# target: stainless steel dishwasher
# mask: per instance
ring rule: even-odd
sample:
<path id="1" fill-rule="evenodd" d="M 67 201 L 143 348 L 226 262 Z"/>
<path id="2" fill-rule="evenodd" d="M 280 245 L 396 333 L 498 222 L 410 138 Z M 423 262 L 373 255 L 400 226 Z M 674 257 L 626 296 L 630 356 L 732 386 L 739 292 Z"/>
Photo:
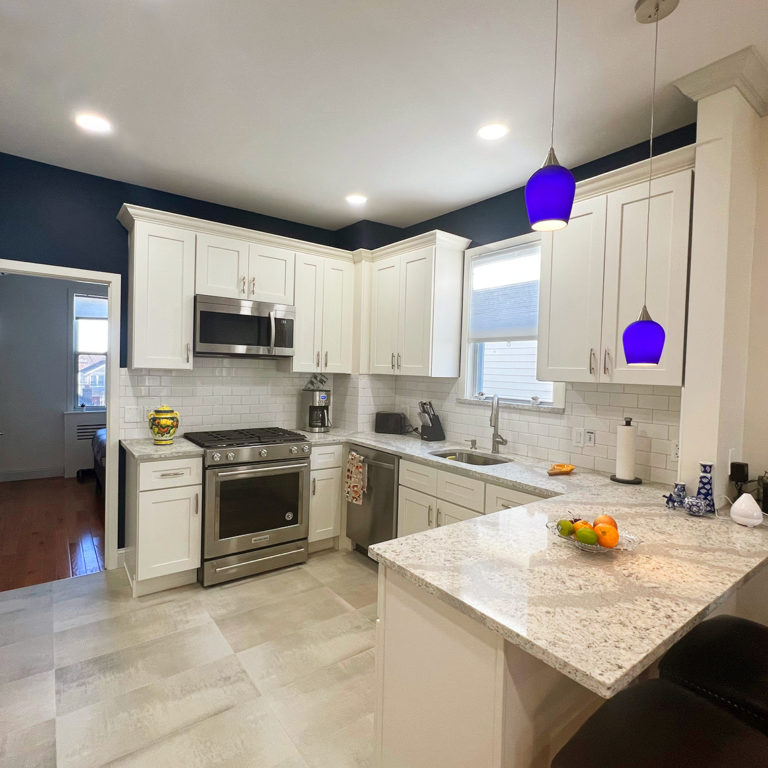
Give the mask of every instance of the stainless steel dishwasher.
<path id="1" fill-rule="evenodd" d="M 366 550 L 370 545 L 395 538 L 397 533 L 397 498 L 399 467 L 399 458 L 391 454 L 357 445 L 350 445 L 350 449 L 362 456 L 367 467 L 367 485 L 362 504 L 347 503 L 346 535 L 357 546 Z"/>

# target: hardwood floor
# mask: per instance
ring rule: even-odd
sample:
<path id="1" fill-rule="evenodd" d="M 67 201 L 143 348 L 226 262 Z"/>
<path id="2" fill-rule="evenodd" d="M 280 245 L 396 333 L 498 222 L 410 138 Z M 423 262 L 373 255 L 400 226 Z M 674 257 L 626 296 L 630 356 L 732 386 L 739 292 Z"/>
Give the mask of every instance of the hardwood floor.
<path id="1" fill-rule="evenodd" d="M 0 483 L 0 591 L 8 590 L 96 572 L 104 570 L 104 517 L 103 496 L 97 493 L 95 478 L 90 477 L 82 484 L 73 479 L 51 478 Z"/>

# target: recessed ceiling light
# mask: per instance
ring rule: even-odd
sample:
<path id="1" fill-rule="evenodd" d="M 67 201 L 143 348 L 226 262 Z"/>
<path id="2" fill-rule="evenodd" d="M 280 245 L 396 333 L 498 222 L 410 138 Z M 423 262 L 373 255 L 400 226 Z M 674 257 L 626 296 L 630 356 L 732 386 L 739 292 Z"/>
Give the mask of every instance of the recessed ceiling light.
<path id="1" fill-rule="evenodd" d="M 351 205 L 359 206 L 364 205 L 367 201 L 367 196 L 360 194 L 348 194 L 345 199 Z"/>
<path id="2" fill-rule="evenodd" d="M 99 115 L 92 113 L 77 113 L 75 117 L 75 123 L 81 128 L 89 133 L 106 134 L 112 132 L 112 125 L 109 120 Z"/>
<path id="3" fill-rule="evenodd" d="M 478 137 L 490 141 L 499 139 L 505 136 L 509 131 L 508 127 L 500 123 L 491 123 L 481 127 L 477 133 Z"/>

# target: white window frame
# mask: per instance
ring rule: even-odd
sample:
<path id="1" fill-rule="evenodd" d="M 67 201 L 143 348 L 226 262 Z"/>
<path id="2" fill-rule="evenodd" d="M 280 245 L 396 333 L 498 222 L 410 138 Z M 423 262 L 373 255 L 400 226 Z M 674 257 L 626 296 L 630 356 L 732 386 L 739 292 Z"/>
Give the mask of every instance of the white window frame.
<path id="1" fill-rule="evenodd" d="M 464 280 L 462 322 L 462 342 L 461 369 L 457 392 L 463 393 L 463 397 L 458 398 L 458 402 L 466 404 L 487 405 L 490 401 L 490 396 L 482 399 L 467 390 L 473 378 L 471 372 L 475 364 L 474 355 L 469 339 L 469 324 L 471 293 L 472 263 L 474 258 L 503 252 L 532 243 L 541 243 L 541 234 L 533 232 L 494 243 L 480 246 L 466 250 L 464 256 Z M 565 384 L 561 382 L 554 382 L 553 391 L 553 403 L 535 405 L 507 398 L 500 398 L 501 406 L 515 409 L 543 411 L 550 413 L 563 413 L 565 406 Z"/>
<path id="2" fill-rule="evenodd" d="M 69 405 L 68 411 L 103 412 L 107 410 L 107 406 L 87 406 L 82 409 L 77 401 L 77 370 L 76 359 L 78 354 L 89 354 L 76 352 L 74 338 L 75 334 L 74 323 L 74 301 L 75 295 L 86 295 L 108 299 L 107 286 L 98 284 L 84 284 L 82 288 L 70 288 L 68 295 L 68 376 L 67 394 Z M 105 384 L 106 382 L 106 370 L 107 366 L 105 362 Z"/>

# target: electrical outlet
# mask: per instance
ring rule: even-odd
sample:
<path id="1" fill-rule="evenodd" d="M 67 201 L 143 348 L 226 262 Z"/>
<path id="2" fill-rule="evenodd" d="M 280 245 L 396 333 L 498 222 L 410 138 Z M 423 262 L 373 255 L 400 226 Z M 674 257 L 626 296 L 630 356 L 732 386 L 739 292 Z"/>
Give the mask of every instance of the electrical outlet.
<path id="1" fill-rule="evenodd" d="M 596 444 L 596 435 L 595 431 L 591 430 L 585 430 L 584 435 L 584 445 L 588 447 L 594 447 Z"/>
<path id="2" fill-rule="evenodd" d="M 584 428 L 573 428 L 572 433 L 572 442 L 574 446 L 584 446 Z"/>
<path id="3" fill-rule="evenodd" d="M 675 460 L 679 460 L 679 441 L 675 441 L 673 447 L 673 459 Z"/>

